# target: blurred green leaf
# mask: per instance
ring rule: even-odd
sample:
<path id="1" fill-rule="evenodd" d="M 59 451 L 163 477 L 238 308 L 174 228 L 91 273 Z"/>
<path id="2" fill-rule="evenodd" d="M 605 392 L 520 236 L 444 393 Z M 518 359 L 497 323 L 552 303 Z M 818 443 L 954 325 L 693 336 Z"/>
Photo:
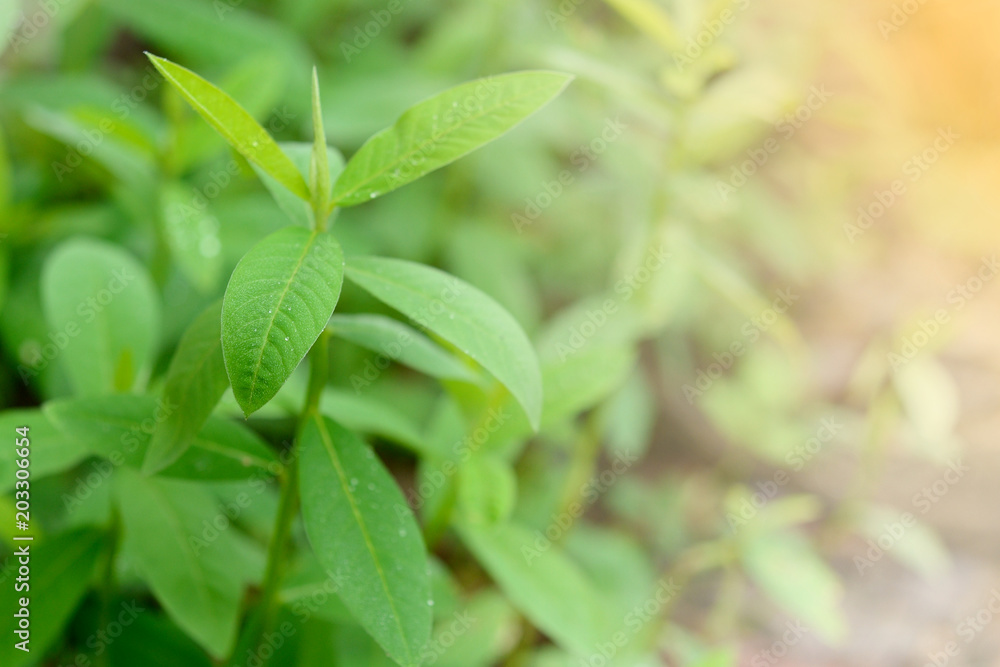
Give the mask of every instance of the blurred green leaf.
<path id="1" fill-rule="evenodd" d="M 243 583 L 229 558 L 232 552 L 205 541 L 202 522 L 216 511 L 214 499 L 200 487 L 186 483 L 146 478 L 124 470 L 116 476 L 116 495 L 125 531 L 122 548 L 173 620 L 213 657 L 221 659 L 227 655 L 235 640 Z M 216 538 L 224 543 L 230 538 L 227 529 Z"/>
<path id="2" fill-rule="evenodd" d="M 124 395 L 52 401 L 44 405 L 44 413 L 59 430 L 63 437 L 71 438 L 92 453 L 108 459 L 116 466 L 123 465 L 138 469 L 144 460 L 153 431 L 175 409 L 172 405 L 148 396 Z M 242 480 L 277 465 L 274 455 L 262 440 L 243 425 L 211 416 L 178 460 L 160 472 L 160 476 L 193 479 Z"/>
<path id="3" fill-rule="evenodd" d="M 766 594 L 819 636 L 831 643 L 840 642 L 846 635 L 847 628 L 841 607 L 842 587 L 835 573 L 819 558 L 814 550 L 803 538 L 791 533 L 769 533 L 755 538 L 746 545 L 742 554 L 743 562 L 750 576 Z"/>
<path id="4" fill-rule="evenodd" d="M 164 235 L 172 257 L 185 277 L 202 293 L 212 293 L 217 285 L 221 274 L 223 257 L 220 236 L 220 222 L 206 207 L 200 205 L 192 191 L 178 184 L 169 184 L 163 188 L 161 196 Z"/>
<path id="5" fill-rule="evenodd" d="M 88 456 L 89 452 L 75 440 L 63 434 L 53 426 L 40 409 L 20 409 L 0 412 L 0 433 L 12 435 L 17 427 L 29 426 L 30 452 L 30 473 L 33 480 L 61 472 L 71 467 Z M 16 465 L 15 447 L 0 447 L 0 493 L 14 488 Z"/>
<path id="6" fill-rule="evenodd" d="M 493 527 L 463 525 L 460 530 L 463 541 L 515 606 L 558 644 L 570 651 L 587 656 L 608 627 L 601 598 L 577 565 L 568 559 L 557 546 L 549 544 L 544 536 L 513 524 L 505 524 Z"/>
<path id="7" fill-rule="evenodd" d="M 211 305 L 192 323 L 179 342 L 165 379 L 163 393 L 163 401 L 172 406 L 172 410 L 154 430 L 143 464 L 143 472 L 151 474 L 159 471 L 176 461 L 189 447 L 229 385 L 221 344 L 221 320 L 222 304 L 221 300 Z"/>
<path id="8" fill-rule="evenodd" d="M 145 268 L 128 253 L 116 246 L 95 239 L 77 238 L 65 242 L 48 256 L 42 274 L 42 300 L 50 333 L 46 342 L 67 372 L 76 394 L 90 396 L 136 389 L 144 384 L 150 372 L 159 336 L 160 316 L 159 297 Z"/>
<path id="9" fill-rule="evenodd" d="M 66 624 L 88 589 L 106 541 L 102 533 L 91 529 L 84 529 L 62 533 L 38 544 L 22 542 L 17 546 L 28 544 L 30 549 L 30 589 L 16 591 L 13 580 L 7 581 L 0 592 L 0 630 L 6 639 L 0 645 L 0 662 L 6 667 L 36 664 L 35 658 L 43 656 L 62 635 Z M 20 597 L 29 597 L 30 653 L 15 648 L 15 643 L 21 641 L 14 632 L 19 626 L 15 612 L 21 609 L 19 602 Z"/>
<path id="10" fill-rule="evenodd" d="M 473 456 L 461 466 L 459 474 L 458 496 L 459 508 L 464 520 L 472 524 L 494 524 L 508 520 L 514 507 L 517 491 L 517 478 L 511 465 L 494 455 L 482 454 L 477 456 Z"/>

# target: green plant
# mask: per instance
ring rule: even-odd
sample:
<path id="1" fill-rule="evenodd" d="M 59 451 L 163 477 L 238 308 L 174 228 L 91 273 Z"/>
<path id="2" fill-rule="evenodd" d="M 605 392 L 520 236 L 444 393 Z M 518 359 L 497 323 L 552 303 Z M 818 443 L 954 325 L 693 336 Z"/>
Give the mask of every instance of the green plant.
<path id="1" fill-rule="evenodd" d="M 209 306 L 188 328 L 170 362 L 159 393 L 106 395 L 106 391 L 144 391 L 159 318 L 154 290 L 144 268 L 132 262 L 118 268 L 122 254 L 97 242 L 73 242 L 50 261 L 43 281 L 50 318 L 59 328 L 76 317 L 75 305 L 94 286 L 85 279 L 113 266 L 140 285 L 96 314 L 115 332 L 111 347 L 68 368 L 78 397 L 47 404 L 45 414 L 58 429 L 83 449 L 54 466 L 90 453 L 105 455 L 116 468 L 111 475 L 122 534 L 132 559 L 171 618 L 214 658 L 240 660 L 256 653 L 266 635 L 274 631 L 292 528 L 301 507 L 304 526 L 317 561 L 337 583 L 336 591 L 351 616 L 401 665 L 417 665 L 430 636 L 432 612 L 431 571 L 421 529 L 391 475 L 356 434 L 324 414 L 322 399 L 328 381 L 330 337 L 342 332 L 349 340 L 376 347 L 401 333 L 413 366 L 452 378 L 465 391 L 514 396 L 531 427 L 538 428 L 542 403 L 541 377 L 534 351 L 517 322 L 485 293 L 438 270 L 407 261 L 373 257 L 345 258 L 330 228 L 340 208 L 361 204 L 409 183 L 500 136 L 562 92 L 571 77 L 551 72 L 519 72 L 461 85 L 412 107 L 391 127 L 371 138 L 347 163 L 326 143 L 318 82 L 314 71 L 312 107 L 314 143 L 307 154 L 298 146 L 282 147 L 228 94 L 186 69 L 150 54 L 150 60 L 191 106 L 259 172 L 288 216 L 287 226 L 258 241 L 235 267 L 222 300 Z M 210 483 L 244 477 L 252 470 L 276 473 L 281 491 L 260 591 L 237 642 L 244 577 L 237 539 L 223 535 L 224 548 L 208 549 L 184 534 L 196 535 L 200 506 L 212 504 L 206 488 L 159 481 L 171 478 Z M 293 444 L 278 457 L 244 426 L 211 416 L 228 388 L 247 418 L 273 399 L 307 356 L 310 372 Z M 434 334 L 438 343 L 400 322 L 360 314 L 342 315 L 330 326 L 345 278 Z M 89 557 L 106 559 L 111 573 L 119 540 L 115 534 L 100 550 L 96 534 L 87 534 Z"/>

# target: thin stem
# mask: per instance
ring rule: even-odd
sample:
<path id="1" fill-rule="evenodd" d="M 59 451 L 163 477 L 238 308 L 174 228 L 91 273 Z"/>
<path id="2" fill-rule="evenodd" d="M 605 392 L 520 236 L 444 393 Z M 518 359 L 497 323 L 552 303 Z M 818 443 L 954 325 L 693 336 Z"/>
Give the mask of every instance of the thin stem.
<path id="1" fill-rule="evenodd" d="M 116 588 L 115 573 L 115 562 L 121 536 L 121 528 L 120 517 L 117 506 L 113 505 L 111 509 L 110 528 L 110 541 L 108 547 L 106 559 L 103 565 L 102 582 L 100 601 L 99 629 L 107 628 L 111 620 L 111 605 Z M 107 651 L 96 658 L 98 666 L 108 665 Z"/>
<path id="2" fill-rule="evenodd" d="M 284 572 L 285 556 L 293 524 L 299 508 L 298 456 L 296 440 L 293 446 L 290 462 L 284 469 L 281 478 L 282 486 L 277 517 L 268 550 L 267 564 L 257 614 L 248 623 L 244 631 L 244 635 L 234 651 L 229 664 L 235 665 L 247 651 L 255 653 L 260 640 L 273 626 L 279 610 L 278 593 Z M 323 331 L 309 352 L 310 376 L 306 402 L 300 420 L 300 424 L 318 409 L 320 396 L 327 382 L 329 335 L 328 331 Z M 268 660 L 262 656 L 257 656 L 263 666 Z"/>

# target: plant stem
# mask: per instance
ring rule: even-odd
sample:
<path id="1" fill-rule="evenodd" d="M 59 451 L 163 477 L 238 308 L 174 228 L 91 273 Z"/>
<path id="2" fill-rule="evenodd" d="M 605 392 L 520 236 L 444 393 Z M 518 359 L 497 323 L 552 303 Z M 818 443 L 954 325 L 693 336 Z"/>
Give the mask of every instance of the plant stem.
<path id="1" fill-rule="evenodd" d="M 99 620 L 99 629 L 104 630 L 110 624 L 111 616 L 111 604 L 116 590 L 115 579 L 115 561 L 121 537 L 121 526 L 120 517 L 117 505 L 112 505 L 110 523 L 110 539 L 102 575 L 102 583 Z M 108 654 L 105 652 L 96 658 L 96 665 L 103 666 L 108 664 Z"/>
<path id="2" fill-rule="evenodd" d="M 289 463 L 284 469 L 282 476 L 282 487 L 277 517 L 268 550 L 267 564 L 257 614 L 248 622 L 243 637 L 235 649 L 229 664 L 238 664 L 241 657 L 247 650 L 255 654 L 261 638 L 273 627 L 280 605 L 277 600 L 285 563 L 285 554 L 291 533 L 291 529 L 299 508 L 298 461 L 298 441 L 293 444 Z M 314 344 L 309 354 L 310 366 L 310 376 L 306 401 L 300 420 L 300 424 L 318 409 L 320 395 L 327 382 L 329 334 L 325 329 Z M 267 664 L 267 659 L 258 655 L 261 665 Z"/>

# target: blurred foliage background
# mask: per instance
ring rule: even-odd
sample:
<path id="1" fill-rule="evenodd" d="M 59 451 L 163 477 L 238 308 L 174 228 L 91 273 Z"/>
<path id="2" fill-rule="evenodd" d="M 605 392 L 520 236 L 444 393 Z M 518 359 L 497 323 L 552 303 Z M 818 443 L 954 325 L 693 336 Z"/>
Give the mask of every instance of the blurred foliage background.
<path id="1" fill-rule="evenodd" d="M 516 69 L 553 69 L 577 75 L 571 89 L 516 131 L 453 166 L 336 219 L 346 254 L 372 253 L 436 264 L 482 289 L 508 308 L 537 344 L 546 380 L 544 427 L 535 439 L 502 432 L 488 441 L 495 462 L 457 481 L 460 511 L 484 511 L 528 537 L 506 565 L 469 550 L 441 522 L 438 494 L 417 508 L 441 568 L 434 595 L 442 634 L 454 611 L 471 604 L 482 621 L 432 660 L 453 665 L 914 665 L 945 651 L 950 664 L 994 665 L 1000 634 L 984 617 L 997 577 L 996 405 L 1000 359 L 995 271 L 998 143 L 995 27 L 1000 4 L 919 2 L 764 3 L 751 0 L 446 0 L 366 2 L 343 0 L 2 0 L 0 30 L 8 34 L 0 78 L 0 402 L 26 410 L 70 392 L 60 364 L 38 364 L 48 333 L 38 282 L 45 260 L 65 239 L 83 235 L 117 243 L 150 269 L 165 312 L 151 376 L 155 387 L 183 330 L 221 292 L 234 265 L 258 237 L 281 226 L 281 211 L 244 163 L 166 88 L 142 53 L 149 49 L 197 71 L 233 94 L 280 140 L 310 140 L 309 72 L 318 65 L 329 143 L 348 155 L 413 103 L 459 82 Z M 358 392 L 350 382 L 374 360 L 373 352 L 341 342 L 332 357 L 342 420 L 373 438 L 405 490 L 418 489 L 436 470 L 397 447 L 410 436 L 446 447 L 462 437 L 437 384 L 395 366 Z M 161 611 L 124 560 L 121 594 L 151 609 L 107 651 L 112 664 L 208 664 L 200 651 Z M 272 664 L 370 665 L 384 660 L 365 635 L 334 613 L 312 615 Z M 54 537 L 107 520 L 107 497 L 70 512 L 60 502 L 87 464 L 72 460 L 48 482 L 43 528 Z M 47 639 L 47 665 L 87 654 L 99 593 L 82 594 L 81 603 Z M 254 552 L 262 552 L 277 498 L 272 489 L 238 522 Z M 266 435 L 298 404 L 278 402 L 251 425 Z M 359 291 L 346 290 L 338 310 L 378 309 Z M 603 619 L 576 628 L 574 609 L 591 606 Z M 559 554 L 559 560 L 533 566 L 532 551 Z M 667 580 L 678 590 L 650 606 Z M 177 202 L 190 202 L 196 213 L 177 216 Z M 561 524 L 574 502 L 587 510 Z M 237 414 L 230 397 L 218 411 Z M 235 491 L 218 484 L 220 502 Z"/>

